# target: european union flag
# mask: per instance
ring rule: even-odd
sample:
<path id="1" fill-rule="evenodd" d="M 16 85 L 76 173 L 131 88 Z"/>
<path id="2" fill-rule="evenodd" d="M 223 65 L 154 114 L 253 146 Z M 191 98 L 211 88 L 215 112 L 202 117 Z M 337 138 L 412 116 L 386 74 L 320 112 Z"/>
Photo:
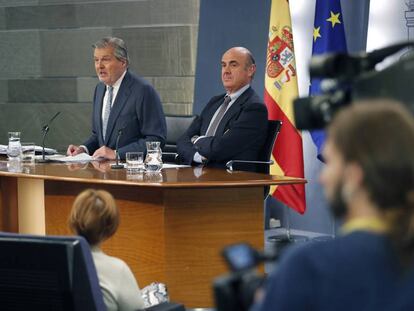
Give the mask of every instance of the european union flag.
<path id="1" fill-rule="evenodd" d="M 347 52 L 347 48 L 345 36 L 344 25 L 341 8 L 340 0 L 316 0 L 315 14 L 313 34 L 313 44 L 312 55 L 315 55 L 334 52 Z M 312 131 L 311 134 L 313 140 L 317 147 L 318 159 L 323 160 L 321 155 L 322 149 L 325 139 L 325 133 L 322 129 L 317 131 Z M 320 79 L 311 79 L 310 95 L 315 95 L 320 94 Z"/>

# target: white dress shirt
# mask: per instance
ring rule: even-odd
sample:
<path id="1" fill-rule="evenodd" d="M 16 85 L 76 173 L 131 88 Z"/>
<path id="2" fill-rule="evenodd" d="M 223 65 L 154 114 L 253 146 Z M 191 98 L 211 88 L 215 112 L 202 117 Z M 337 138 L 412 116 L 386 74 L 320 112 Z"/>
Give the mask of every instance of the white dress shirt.
<path id="1" fill-rule="evenodd" d="M 124 72 L 118 80 L 112 85 L 113 89 L 113 94 L 112 98 L 111 107 L 112 108 L 116 98 L 118 92 L 123 79 L 126 73 L 126 71 L 124 71 Z M 109 93 L 108 90 L 108 86 L 106 86 L 106 91 L 103 99 L 102 116 L 101 114 L 102 121 L 103 123 L 104 118 L 104 114 L 105 108 L 108 103 L 108 97 Z"/>
<path id="2" fill-rule="evenodd" d="M 126 73 L 126 71 L 124 71 L 124 72 L 118 80 L 116 81 L 112 87 L 113 87 L 113 94 L 112 98 L 111 107 L 112 108 L 114 103 L 121 84 Z M 108 86 L 106 86 L 106 91 L 103 100 L 103 104 L 101 117 L 102 119 L 102 124 L 104 121 L 104 114 L 105 108 L 108 103 L 108 94 L 109 94 L 108 90 Z M 89 151 L 87 147 L 83 145 L 79 146 L 82 147 L 85 151 L 88 155 L 89 153 Z"/>

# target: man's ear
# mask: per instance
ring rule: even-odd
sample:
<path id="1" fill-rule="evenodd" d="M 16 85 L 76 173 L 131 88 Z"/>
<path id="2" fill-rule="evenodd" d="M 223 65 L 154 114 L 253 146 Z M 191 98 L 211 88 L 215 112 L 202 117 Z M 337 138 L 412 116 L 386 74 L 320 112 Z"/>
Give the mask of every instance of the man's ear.
<path id="1" fill-rule="evenodd" d="M 256 66 L 257 65 L 254 64 L 250 65 L 248 69 L 249 77 L 253 77 L 256 70 Z"/>

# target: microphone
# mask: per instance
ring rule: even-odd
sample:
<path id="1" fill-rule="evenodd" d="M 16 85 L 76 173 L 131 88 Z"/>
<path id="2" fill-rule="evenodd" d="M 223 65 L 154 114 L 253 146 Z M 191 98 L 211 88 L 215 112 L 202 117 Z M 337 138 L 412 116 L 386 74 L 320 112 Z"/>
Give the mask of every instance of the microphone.
<path id="1" fill-rule="evenodd" d="M 41 131 L 42 131 L 43 136 L 42 139 L 42 159 L 37 160 L 37 162 L 42 163 L 46 163 L 51 161 L 45 158 L 45 139 L 48 132 L 49 132 L 50 126 L 54 120 L 61 112 L 59 111 L 50 119 L 48 123 L 43 126 Z"/>
<path id="2" fill-rule="evenodd" d="M 120 137 L 122 136 L 123 130 L 124 127 L 120 129 L 119 128 L 116 143 L 115 150 L 116 164 L 112 164 L 111 167 L 113 169 L 121 169 L 125 167 L 121 164 L 119 164 L 119 155 L 118 148 Z"/>

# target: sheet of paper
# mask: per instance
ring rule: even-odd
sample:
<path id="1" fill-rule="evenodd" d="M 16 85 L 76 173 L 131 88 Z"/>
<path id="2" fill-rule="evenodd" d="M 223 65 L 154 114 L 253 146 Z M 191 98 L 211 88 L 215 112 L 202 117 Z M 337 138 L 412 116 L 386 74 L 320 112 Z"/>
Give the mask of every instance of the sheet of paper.
<path id="1" fill-rule="evenodd" d="M 95 160 L 93 157 L 85 153 L 80 153 L 80 154 L 73 156 L 56 155 L 48 158 L 49 159 L 60 162 L 89 162 Z"/>
<path id="2" fill-rule="evenodd" d="M 1 145 L 0 143 L 0 154 L 7 154 L 7 145 Z M 58 152 L 54 149 L 50 148 L 45 148 L 45 153 L 48 154 L 55 154 Z M 42 150 L 42 148 L 43 147 L 35 145 L 35 150 L 36 154 L 41 154 Z"/>

